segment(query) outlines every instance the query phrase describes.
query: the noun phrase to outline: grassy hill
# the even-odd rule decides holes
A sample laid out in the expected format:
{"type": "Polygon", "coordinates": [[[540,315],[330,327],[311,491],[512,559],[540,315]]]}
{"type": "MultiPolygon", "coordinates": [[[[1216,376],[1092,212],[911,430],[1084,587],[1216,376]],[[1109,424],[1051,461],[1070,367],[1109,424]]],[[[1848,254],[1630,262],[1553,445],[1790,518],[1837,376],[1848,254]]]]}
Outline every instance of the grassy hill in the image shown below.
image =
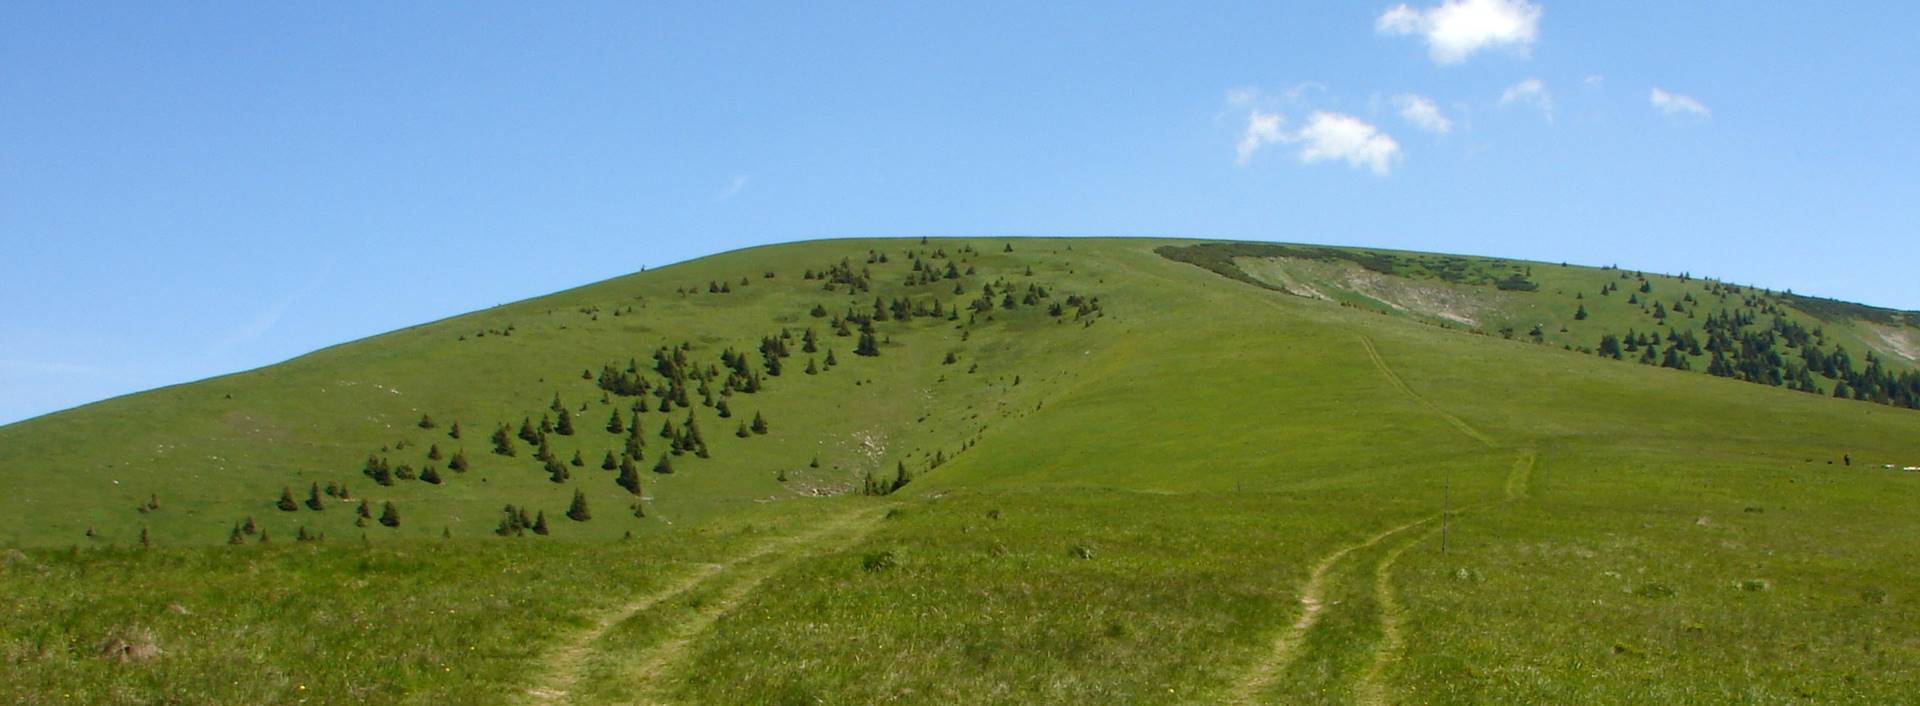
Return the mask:
{"type": "Polygon", "coordinates": [[[571,703],[1145,703],[1798,701],[1888,703],[1920,690],[1918,474],[1885,469],[1920,464],[1920,411],[1832,396],[1879,360],[1891,404],[1912,372],[1913,317],[1696,279],[1476,258],[1132,240],[970,239],[814,241],[728,253],[355,342],[257,371],[121,398],[0,428],[0,538],[14,546],[0,562],[0,695],[16,701],[571,703]],[[1721,309],[1755,311],[1732,335],[1773,331],[1783,378],[1804,345],[1853,353],[1847,372],[1809,369],[1817,394],[1706,373],[1709,351],[1679,370],[1587,353],[1608,333],[1704,334],[1721,309]],[[640,438],[637,496],[600,462],[627,451],[640,438]],[[520,529],[504,505],[546,515],[547,536],[520,529]],[[1684,308],[1655,321],[1628,297],[1684,308]],[[309,488],[346,485],[351,500],[325,494],[309,509],[309,488]],[[564,517],[577,491],[592,511],[585,522],[564,517]],[[1790,350],[1773,318],[1807,333],[1790,350]],[[563,474],[533,457],[542,437],[563,474]],[[502,428],[516,455],[492,453],[502,428]],[[390,501],[399,526],[377,521],[390,501]]]}

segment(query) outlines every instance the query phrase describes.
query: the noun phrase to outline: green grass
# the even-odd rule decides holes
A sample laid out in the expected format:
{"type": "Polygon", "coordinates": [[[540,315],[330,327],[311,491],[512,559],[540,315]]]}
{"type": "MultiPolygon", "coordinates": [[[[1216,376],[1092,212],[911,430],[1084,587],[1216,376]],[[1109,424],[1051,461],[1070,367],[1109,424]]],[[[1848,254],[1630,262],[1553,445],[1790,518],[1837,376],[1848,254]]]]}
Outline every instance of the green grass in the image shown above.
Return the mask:
{"type": "MultiPolygon", "coordinates": [[[[0,429],[0,474],[15,491],[0,500],[0,536],[19,546],[0,569],[0,678],[14,701],[258,701],[629,703],[1219,703],[1246,694],[1255,702],[1895,702],[1920,689],[1914,536],[1920,476],[1880,468],[1920,463],[1920,412],[1609,360],[1548,345],[1438,328],[1431,311],[1384,317],[1359,297],[1339,305],[1267,290],[1154,254],[1167,240],[935,240],[924,248],[977,246],[963,285],[902,286],[918,241],[824,241],[730,253],[349,344],[259,371],[123,398],[0,429]],[[687,339],[702,361],[781,329],[826,326],[806,313],[818,301],[834,311],[912,292],[962,305],[997,279],[1101,298],[1103,314],[1077,320],[1026,307],[975,321],[881,322],[882,356],[855,358],[851,339],[828,337],[842,365],[810,377],[798,352],[764,393],[732,398],[743,418],[764,410],[774,432],[741,440],[696,402],[714,458],[677,457],[674,476],[645,475],[648,517],[636,519],[598,460],[616,438],[599,429],[609,409],[579,372],[687,339]],[[539,413],[557,391],[580,415],[582,433],[555,444],[562,460],[581,447],[590,463],[567,484],[550,484],[532,460],[484,453],[493,424],[539,413]],[[367,452],[418,453],[457,418],[476,469],[443,485],[376,486],[357,472],[367,452]],[[284,514],[270,506],[281,486],[345,480],[357,495],[397,501],[402,528],[354,527],[347,507],[284,514]],[[799,273],[850,257],[858,270],[870,248],[885,248],[872,293],[828,293],[799,273]],[[869,470],[889,480],[897,463],[919,475],[891,498],[805,498],[813,488],[852,488],[869,470]],[[162,656],[120,665],[96,656],[100,640],[128,629],[150,630],[162,656]],[[552,537],[493,538],[501,503],[546,509],[552,537]],[[230,526],[250,514],[275,535],[271,546],[222,547],[230,526]],[[1316,616],[1289,646],[1314,567],[1326,561],[1316,616]],[[589,494],[596,517],[583,524],[559,518],[576,486],[589,494]],[[290,543],[298,526],[327,531],[324,543],[290,543]],[[725,279],[733,294],[705,294],[706,282],[725,279]],[[144,525],[156,546],[127,549],[144,525]],[[431,432],[412,425],[425,412],[444,425],[431,432]],[[1434,530],[1448,507],[1447,552],[1434,530]],[[161,510],[133,509],[157,492],[161,510]]],[[[1397,256],[1411,282],[1487,294],[1489,323],[1618,273],[1460,258],[1465,274],[1437,275],[1455,261],[1397,256]],[[1466,282],[1530,266],[1541,290],[1522,294],[1466,282]]],[[[1243,263],[1248,273],[1333,289],[1342,263],[1243,263]]],[[[1595,332],[1633,320],[1586,298],[1595,332]]],[[[1834,338],[1865,323],[1827,322],[1834,338]]]]}

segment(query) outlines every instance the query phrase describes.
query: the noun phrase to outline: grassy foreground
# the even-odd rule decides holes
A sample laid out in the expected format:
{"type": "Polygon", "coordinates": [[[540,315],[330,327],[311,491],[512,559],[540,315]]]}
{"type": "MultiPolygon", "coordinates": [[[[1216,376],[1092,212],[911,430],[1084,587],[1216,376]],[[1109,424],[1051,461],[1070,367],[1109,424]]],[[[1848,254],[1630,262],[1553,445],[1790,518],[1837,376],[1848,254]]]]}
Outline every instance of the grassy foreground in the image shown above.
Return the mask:
{"type": "Polygon", "coordinates": [[[1154,254],[1155,241],[971,240],[973,276],[909,286],[907,250],[960,249],[964,241],[841,241],[737,252],[354,344],[277,368],[121,400],[0,429],[0,472],[28,492],[6,501],[13,548],[0,563],[0,698],[19,702],[697,703],[1392,703],[1899,702],[1920,688],[1920,597],[1914,593],[1920,476],[1881,467],[1920,464],[1920,413],[1461,332],[1259,288],[1154,254]],[[998,280],[1101,297],[1098,315],[994,305],[993,318],[881,322],[882,355],[856,359],[849,339],[833,337],[841,366],[806,376],[802,356],[736,410],[764,409],[773,432],[737,438],[698,402],[646,422],[700,413],[714,452],[669,475],[647,474],[646,517],[633,517],[607,473],[592,465],[555,484],[527,457],[494,460],[443,486],[378,486],[354,474],[370,447],[431,443],[414,418],[477,420],[467,452],[499,421],[537,415],[556,391],[595,431],[554,440],[558,456],[611,445],[606,406],[578,372],[683,338],[707,359],[786,328],[812,327],[815,298],[837,311],[903,295],[963,304],[998,280]],[[354,528],[348,511],[276,511],[272,497],[306,468],[400,500],[401,528],[354,528]],[[163,435],[249,467],[187,483],[207,467],[144,454],[138,468],[167,493],[158,512],[133,513],[147,485],[101,501],[105,464],[124,464],[163,435]],[[551,537],[491,537],[500,502],[529,502],[556,519],[575,487],[594,498],[591,522],[557,520],[551,537]],[[886,250],[871,292],[830,297],[797,270],[886,250]],[[902,467],[915,479],[888,497],[801,497],[902,467]],[[328,379],[401,389],[337,404],[299,391],[328,379]],[[269,545],[219,546],[237,515],[271,523],[269,545]],[[283,436],[206,431],[238,409],[283,436]],[[628,330],[606,328],[621,297],[648,304],[628,330]],[[295,544],[296,520],[325,524],[329,540],[295,544]],[[80,535],[87,524],[116,528],[110,549],[80,535]],[[141,524],[156,528],[153,548],[127,548],[141,524]],[[43,478],[29,454],[75,470],[43,478]],[[457,339],[511,321],[513,336],[457,339]]]}

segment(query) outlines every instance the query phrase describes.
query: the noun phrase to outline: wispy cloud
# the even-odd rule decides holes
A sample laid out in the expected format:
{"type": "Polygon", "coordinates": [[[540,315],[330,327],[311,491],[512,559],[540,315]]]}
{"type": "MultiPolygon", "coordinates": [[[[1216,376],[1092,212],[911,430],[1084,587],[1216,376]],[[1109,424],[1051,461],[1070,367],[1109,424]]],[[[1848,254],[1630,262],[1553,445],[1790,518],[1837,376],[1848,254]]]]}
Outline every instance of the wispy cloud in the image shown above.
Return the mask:
{"type": "Polygon", "coordinates": [[[1526,105],[1538,108],[1550,123],[1553,119],[1554,106],[1552,97],[1542,81],[1536,78],[1529,78],[1509,86],[1503,92],[1499,102],[1503,105],[1526,105]]]}
{"type": "Polygon", "coordinates": [[[1409,93],[1395,96],[1393,100],[1402,119],[1421,130],[1436,134],[1446,134],[1452,130],[1452,122],[1440,109],[1434,101],[1424,96],[1409,93]]]}
{"type": "Polygon", "coordinates": [[[1525,56],[1538,35],[1538,25],[1543,12],[1541,7],[1525,0],[1448,0],[1438,5],[1419,10],[1403,3],[1390,9],[1376,18],[1375,31],[1381,34],[1395,36],[1417,35],[1423,38],[1435,63],[1444,65],[1461,63],[1475,53],[1489,48],[1507,48],[1525,56]]]}
{"type": "Polygon", "coordinates": [[[1650,104],[1665,115],[1677,117],[1696,117],[1705,118],[1711,116],[1711,111],[1705,104],[1690,96],[1669,92],[1656,86],[1651,89],[1649,96],[1650,104]]]}
{"type": "Polygon", "coordinates": [[[1284,137],[1282,130],[1285,119],[1282,115],[1256,109],[1250,112],[1247,125],[1240,140],[1236,146],[1236,164],[1246,165],[1255,152],[1266,145],[1282,141],[1284,137]]]}
{"type": "Polygon", "coordinates": [[[746,175],[735,175],[725,188],[715,195],[712,200],[715,203],[721,203],[729,200],[735,197],[747,186],[750,178],[746,175]]]}
{"type": "Polygon", "coordinates": [[[252,319],[213,344],[211,353],[223,353],[237,346],[260,339],[277,325],[291,305],[309,296],[324,283],[332,268],[332,263],[328,262],[304,284],[274,301],[252,319]]]}

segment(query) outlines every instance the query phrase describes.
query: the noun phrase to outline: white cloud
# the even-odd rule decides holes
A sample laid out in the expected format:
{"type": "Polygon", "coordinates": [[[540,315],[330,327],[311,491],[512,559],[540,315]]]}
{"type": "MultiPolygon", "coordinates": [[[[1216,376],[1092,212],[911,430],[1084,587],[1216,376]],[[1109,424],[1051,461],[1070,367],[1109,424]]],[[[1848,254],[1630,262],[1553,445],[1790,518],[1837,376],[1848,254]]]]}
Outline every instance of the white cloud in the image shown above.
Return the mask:
{"type": "Polygon", "coordinates": [[[1349,115],[1326,112],[1315,112],[1309,118],[1307,125],[1297,132],[1288,136],[1288,142],[1302,144],[1297,157],[1304,163],[1339,160],[1355,168],[1367,168],[1379,175],[1387,175],[1401,154],[1399,145],[1395,140],[1372,125],[1349,115]]]}
{"type": "Polygon", "coordinates": [[[1312,113],[1303,127],[1296,131],[1283,130],[1287,118],[1282,115],[1255,109],[1249,116],[1248,126],[1237,146],[1237,163],[1246,164],[1255,152],[1270,144],[1297,145],[1296,159],[1306,164],[1330,161],[1342,161],[1354,168],[1366,168],[1379,175],[1386,176],[1401,156],[1400,146],[1394,139],[1371,124],[1349,115],[1322,111],[1312,113]]]}
{"type": "Polygon", "coordinates": [[[1500,99],[1502,105],[1520,104],[1533,106],[1539,109],[1550,122],[1553,117],[1553,100],[1543,82],[1536,78],[1530,78],[1512,85],[1504,90],[1500,99]]]}
{"type": "Polygon", "coordinates": [[[1231,107],[1242,107],[1250,104],[1259,99],[1261,94],[1258,88],[1242,86],[1228,89],[1226,93],[1226,102],[1231,107]]]}
{"type": "Polygon", "coordinates": [[[1681,116],[1710,117],[1711,112],[1708,107],[1696,99],[1686,95],[1668,92],[1656,86],[1652,88],[1649,97],[1651,105],[1668,116],[1681,116]]]}
{"type": "Polygon", "coordinates": [[[1525,54],[1537,37],[1542,8],[1525,0],[1446,0],[1439,5],[1420,10],[1401,3],[1376,18],[1375,31],[1386,35],[1421,35],[1428,45],[1430,57],[1438,64],[1457,64],[1483,49],[1506,47],[1525,54]]]}
{"type": "Polygon", "coordinates": [[[1283,115],[1255,109],[1250,113],[1247,126],[1236,148],[1236,162],[1243,165],[1247,163],[1255,152],[1265,145],[1281,141],[1285,138],[1282,129],[1285,119],[1283,115]]]}
{"type": "Polygon", "coordinates": [[[1584,78],[1584,83],[1589,86],[1597,87],[1603,85],[1605,81],[1605,77],[1601,75],[1596,74],[1592,75],[1589,75],[1584,78]]]}
{"type": "Polygon", "coordinates": [[[1451,131],[1452,123],[1431,99],[1415,94],[1400,94],[1393,99],[1402,118],[1419,129],[1436,134],[1445,134],[1451,131]]]}

